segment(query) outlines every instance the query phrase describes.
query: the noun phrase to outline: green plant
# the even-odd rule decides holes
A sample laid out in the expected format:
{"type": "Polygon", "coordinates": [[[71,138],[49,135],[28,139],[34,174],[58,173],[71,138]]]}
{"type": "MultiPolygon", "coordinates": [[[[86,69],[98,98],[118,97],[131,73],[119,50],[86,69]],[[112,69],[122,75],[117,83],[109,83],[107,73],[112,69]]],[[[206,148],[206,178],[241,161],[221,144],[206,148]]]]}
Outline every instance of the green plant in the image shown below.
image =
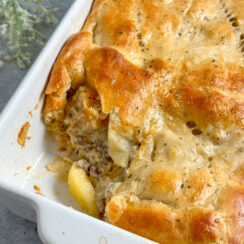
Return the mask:
{"type": "Polygon", "coordinates": [[[0,51],[0,56],[2,60],[0,60],[0,66],[3,65],[3,60],[8,61],[16,60],[17,63],[20,69],[25,69],[29,65],[30,65],[32,54],[27,48],[34,42],[42,46],[46,37],[38,30],[38,25],[42,23],[49,24],[58,24],[58,19],[54,16],[54,12],[58,9],[49,7],[45,4],[45,0],[0,0],[0,33],[1,41],[5,44],[6,49],[0,51]]]}

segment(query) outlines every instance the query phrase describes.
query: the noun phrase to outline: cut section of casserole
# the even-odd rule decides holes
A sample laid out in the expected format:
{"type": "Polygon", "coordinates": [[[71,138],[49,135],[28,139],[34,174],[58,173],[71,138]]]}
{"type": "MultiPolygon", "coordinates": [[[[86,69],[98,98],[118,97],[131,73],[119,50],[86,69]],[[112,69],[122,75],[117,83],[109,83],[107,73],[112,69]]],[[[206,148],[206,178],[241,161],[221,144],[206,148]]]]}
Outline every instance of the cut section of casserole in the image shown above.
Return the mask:
{"type": "MultiPolygon", "coordinates": [[[[47,130],[53,134],[75,164],[74,169],[82,168],[82,176],[85,180],[84,186],[89,185],[88,197],[96,200],[96,205],[91,212],[98,207],[101,218],[115,225],[158,242],[165,243],[244,243],[244,55],[244,0],[96,0],[89,16],[82,30],[70,38],[62,50],[54,65],[46,91],[46,100],[43,114],[47,130]]],[[[88,189],[72,189],[73,196],[81,195],[81,206],[89,206],[88,200],[84,201],[84,194],[88,189]]]]}

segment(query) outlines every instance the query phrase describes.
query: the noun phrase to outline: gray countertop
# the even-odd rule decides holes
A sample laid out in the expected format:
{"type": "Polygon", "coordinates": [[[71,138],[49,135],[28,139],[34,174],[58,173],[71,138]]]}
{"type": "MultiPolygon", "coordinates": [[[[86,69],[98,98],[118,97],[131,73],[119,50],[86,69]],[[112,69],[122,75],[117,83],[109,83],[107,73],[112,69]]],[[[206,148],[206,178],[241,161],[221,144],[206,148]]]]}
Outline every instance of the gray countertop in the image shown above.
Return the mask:
{"type": "MultiPolygon", "coordinates": [[[[37,232],[37,228],[36,224],[17,216],[12,213],[0,202],[0,243],[3,244],[28,244],[33,243],[37,244],[42,243],[39,237],[37,232]]],[[[15,62],[5,63],[1,69],[0,67],[0,110],[2,110],[13,93],[17,87],[20,83],[24,76],[28,71],[28,69],[23,71],[19,69],[15,62]]],[[[49,0],[48,2],[59,9],[56,15],[60,20],[70,6],[74,0],[49,0]]],[[[42,26],[42,30],[47,36],[49,38],[55,27],[53,26],[42,26]]],[[[29,48],[33,50],[33,57],[32,61],[34,61],[40,51],[42,47],[34,45],[29,48]]],[[[0,51],[2,47],[0,40],[0,51]]]]}

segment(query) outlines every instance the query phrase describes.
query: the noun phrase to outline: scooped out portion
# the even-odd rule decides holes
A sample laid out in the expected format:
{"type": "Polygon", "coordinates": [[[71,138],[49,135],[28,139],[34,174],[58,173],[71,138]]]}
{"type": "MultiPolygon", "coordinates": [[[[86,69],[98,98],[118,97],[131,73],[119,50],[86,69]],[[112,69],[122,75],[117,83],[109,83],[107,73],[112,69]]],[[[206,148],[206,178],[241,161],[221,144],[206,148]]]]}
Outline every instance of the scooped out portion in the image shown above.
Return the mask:
{"type": "Polygon", "coordinates": [[[234,10],[239,1],[202,1],[165,1],[157,0],[149,1],[125,0],[121,1],[99,0],[94,3],[93,8],[82,30],[70,38],[63,48],[53,67],[47,88],[43,116],[47,129],[59,141],[60,149],[66,152],[64,160],[69,162],[67,180],[71,195],[76,199],[83,212],[145,237],[161,243],[243,243],[244,239],[244,189],[243,185],[244,179],[244,71],[243,54],[239,46],[243,27],[239,13],[238,30],[231,22],[223,6],[234,10]]]}

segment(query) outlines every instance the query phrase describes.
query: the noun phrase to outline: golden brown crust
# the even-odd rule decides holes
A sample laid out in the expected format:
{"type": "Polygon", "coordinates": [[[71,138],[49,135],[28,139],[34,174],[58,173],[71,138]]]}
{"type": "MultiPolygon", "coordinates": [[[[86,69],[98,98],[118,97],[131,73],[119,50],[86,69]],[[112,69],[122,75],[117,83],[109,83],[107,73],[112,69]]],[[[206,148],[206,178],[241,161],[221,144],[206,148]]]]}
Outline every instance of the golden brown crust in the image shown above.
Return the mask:
{"type": "Polygon", "coordinates": [[[84,77],[85,77],[83,65],[83,61],[86,53],[89,49],[91,45],[91,34],[88,32],[79,32],[71,37],[65,45],[60,53],[58,58],[53,67],[46,90],[46,101],[44,109],[44,117],[45,121],[49,121],[52,119],[56,118],[57,114],[56,111],[62,111],[66,103],[66,94],[69,89],[75,89],[80,85],[85,82],[84,77]],[[53,111],[55,113],[49,113],[53,111]]]}
{"type": "Polygon", "coordinates": [[[175,209],[161,203],[153,201],[142,201],[132,196],[128,198],[121,196],[114,196],[107,205],[107,215],[111,223],[120,227],[161,243],[214,243],[220,240],[226,240],[224,221],[218,213],[210,209],[198,208],[199,207],[188,209],[190,210],[175,209]]]}
{"type": "Polygon", "coordinates": [[[212,91],[207,88],[202,87],[198,88],[193,86],[180,86],[175,89],[171,89],[169,96],[165,99],[164,97],[160,97],[161,104],[164,104],[167,110],[174,113],[179,111],[179,116],[185,114],[200,124],[204,125],[209,124],[209,122],[213,123],[220,120],[224,125],[236,124],[240,125],[244,125],[244,100],[241,98],[226,95],[218,91],[212,91]]]}
{"type": "Polygon", "coordinates": [[[142,111],[147,109],[146,106],[148,97],[152,95],[154,82],[152,73],[146,69],[140,68],[126,60],[118,51],[110,48],[98,48],[89,52],[84,63],[86,70],[87,78],[89,82],[97,91],[101,100],[103,111],[106,113],[112,112],[114,108],[118,108],[121,120],[129,122],[135,125],[139,125],[143,118],[139,116],[142,111]],[[134,120],[139,117],[141,120],[137,122],[134,120]]]}
{"type": "Polygon", "coordinates": [[[66,98],[62,96],[62,97],[52,95],[52,94],[46,96],[45,107],[45,113],[51,111],[55,110],[59,110],[63,108],[66,102],[66,98]]]}
{"type": "Polygon", "coordinates": [[[225,215],[228,231],[228,242],[232,244],[241,243],[243,242],[244,236],[244,224],[243,226],[244,218],[244,209],[243,205],[244,199],[244,190],[243,186],[237,186],[233,185],[235,186],[227,186],[223,191],[221,194],[218,205],[220,209],[226,213],[226,217],[225,215]]]}
{"type": "MultiPolygon", "coordinates": [[[[208,16],[219,14],[222,22],[217,25],[224,28],[220,33],[227,43],[217,43],[224,46],[233,42],[232,38],[227,37],[234,34],[231,24],[226,21],[224,12],[220,16],[221,6],[217,5],[220,10],[215,10],[217,2],[209,3],[202,1],[195,1],[192,5],[186,0],[181,7],[175,3],[168,8],[157,5],[157,1],[150,3],[146,1],[140,4],[135,1],[124,0],[118,9],[117,3],[112,1],[96,1],[85,26],[84,31],[80,32],[70,39],[61,52],[51,74],[46,93],[55,96],[64,96],[70,87],[74,88],[85,82],[83,62],[86,56],[86,68],[89,75],[88,82],[94,83],[97,79],[95,87],[106,84],[97,80],[98,74],[104,72],[100,64],[105,61],[104,67],[111,70],[105,74],[115,75],[111,63],[118,66],[123,74],[117,77],[113,86],[108,86],[106,90],[110,94],[106,97],[111,100],[104,111],[108,111],[108,107],[120,107],[121,119],[128,122],[128,115],[135,112],[136,102],[141,108],[145,98],[141,99],[145,93],[150,94],[153,86],[152,79],[157,80],[152,72],[129,63],[126,58],[131,59],[131,54],[135,54],[133,58],[137,63],[138,55],[145,56],[139,49],[140,45],[144,51],[152,49],[152,55],[154,47],[145,48],[144,36],[157,34],[157,31],[153,32],[157,25],[165,26],[168,22],[173,25],[168,34],[175,31],[182,23],[183,19],[177,20],[176,13],[183,12],[188,8],[189,21],[196,15],[203,16],[202,9],[208,16]],[[130,85],[126,90],[136,98],[133,102],[126,97],[127,103],[120,103],[115,94],[124,88],[121,84],[133,83],[134,91],[130,85]],[[96,45],[117,47],[125,56],[115,50],[93,48],[92,38],[96,45]],[[142,32],[136,35],[135,22],[142,20],[142,32]],[[164,13],[165,18],[161,20],[158,15],[164,13]],[[90,49],[94,49],[87,58],[86,54],[90,49]],[[140,8],[137,15],[134,10],[135,7],[140,8]],[[123,83],[125,77],[131,81],[123,83]],[[139,16],[139,20],[133,21],[131,20],[139,16]],[[141,15],[151,16],[143,19],[141,15]],[[119,20],[116,19],[118,12],[120,16],[119,20]],[[92,60],[89,56],[95,57],[100,56],[92,60]],[[142,75],[146,75],[141,83],[142,75]],[[133,81],[133,74],[137,80],[133,81]],[[109,61],[111,67],[107,67],[109,61]],[[132,75],[128,77],[127,73],[132,75]]],[[[168,72],[172,81],[179,83],[179,78],[184,87],[174,89],[174,86],[165,88],[163,94],[159,94],[159,100],[164,99],[166,91],[177,94],[182,92],[183,97],[179,100],[175,95],[170,96],[169,101],[160,101],[160,104],[165,103],[165,107],[172,103],[173,110],[182,104],[186,107],[186,113],[198,114],[204,112],[211,123],[220,119],[243,125],[243,97],[235,98],[236,93],[226,94],[221,91],[238,92],[244,94],[244,69],[238,64],[226,63],[214,58],[207,62],[197,62],[190,59],[183,62],[181,67],[177,64],[168,60],[164,60],[155,57],[152,61],[152,66],[157,73],[168,72]],[[163,62],[164,68],[159,65],[163,62]],[[170,70],[166,71],[166,65],[170,70]],[[193,61],[197,65],[192,65],[193,61]]],[[[208,26],[213,23],[207,17],[207,23],[203,22],[203,28],[208,28],[207,33],[212,32],[217,28],[208,26]]],[[[206,41],[217,38],[220,34],[216,36],[207,36],[206,41]]],[[[141,124],[145,116],[140,116],[141,124]]],[[[148,103],[144,109],[148,111],[148,103]]],[[[167,50],[164,50],[165,54],[167,57],[167,50]]],[[[59,98],[57,102],[61,106],[59,98]]],[[[156,36],[151,38],[152,42],[156,36]]],[[[52,103],[55,107],[59,106],[52,103]]]]}
{"type": "Polygon", "coordinates": [[[121,196],[111,198],[111,201],[107,205],[107,215],[111,223],[125,229],[146,237],[155,241],[162,242],[163,239],[167,243],[179,243],[180,237],[180,232],[184,223],[183,213],[179,212],[178,214],[173,212],[170,208],[163,204],[155,202],[148,202],[146,201],[142,202],[137,199],[131,201],[121,196]],[[181,215],[180,222],[175,221],[181,215]]]}
{"type": "Polygon", "coordinates": [[[86,53],[88,51],[91,44],[91,34],[88,32],[79,32],[71,37],[65,45],[60,54],[54,66],[50,76],[48,85],[46,89],[46,94],[54,94],[58,96],[61,96],[72,86],[76,87],[80,85],[84,82],[84,72],[82,64],[86,53]],[[72,85],[71,83],[72,80],[72,85]]]}
{"type": "Polygon", "coordinates": [[[120,5],[115,1],[108,1],[95,1],[92,11],[85,25],[85,30],[89,25],[90,27],[93,20],[93,41],[96,45],[100,46],[104,46],[113,47],[118,49],[133,58],[135,54],[140,54],[140,49],[139,44],[137,40],[137,35],[136,24],[134,20],[137,18],[135,11],[137,7],[137,1],[133,0],[123,0],[120,5]]]}
{"type": "Polygon", "coordinates": [[[77,129],[74,125],[71,130],[84,132],[87,126],[89,133],[108,127],[108,122],[114,119],[113,128],[124,142],[137,150],[132,157],[124,179],[112,194],[107,197],[106,216],[107,221],[120,227],[161,243],[236,243],[240,244],[244,242],[244,188],[243,152],[244,122],[244,16],[242,0],[143,0],[96,0],[82,31],[71,37],[61,52],[53,68],[46,92],[46,101],[44,111],[44,118],[49,130],[58,137],[61,144],[69,143],[70,137],[67,133],[65,121],[76,105],[75,113],[84,123],[77,129]],[[78,114],[80,110],[84,111],[84,116],[78,114]],[[77,103],[71,100],[77,96],[77,103]]]}

